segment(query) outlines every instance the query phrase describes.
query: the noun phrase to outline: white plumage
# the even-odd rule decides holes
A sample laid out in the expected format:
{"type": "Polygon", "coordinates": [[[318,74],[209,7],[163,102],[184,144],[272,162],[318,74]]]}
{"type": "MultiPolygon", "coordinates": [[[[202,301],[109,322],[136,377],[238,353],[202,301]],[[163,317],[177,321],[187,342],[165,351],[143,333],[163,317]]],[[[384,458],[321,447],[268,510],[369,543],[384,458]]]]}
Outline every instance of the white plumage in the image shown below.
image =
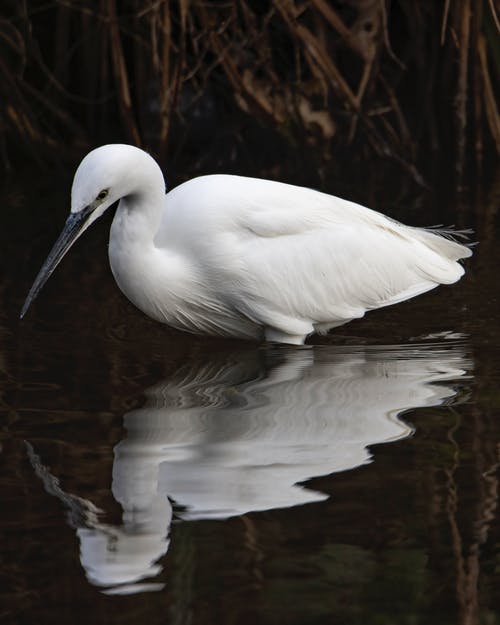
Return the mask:
{"type": "Polygon", "coordinates": [[[152,318],[190,332],[301,344],[313,332],[323,332],[364,315],[366,311],[403,301],[440,285],[454,283],[464,274],[458,260],[472,255],[469,248],[433,231],[405,226],[363,206],[313,190],[267,180],[228,175],[203,176],[182,184],[165,195],[164,176],[152,156],[129,145],[105,145],[89,153],[80,164],[73,183],[71,215],[64,230],[36,280],[25,305],[24,312],[56,265],[79,235],[113,203],[120,200],[111,229],[109,253],[112,272],[121,290],[137,307],[152,318]]]}

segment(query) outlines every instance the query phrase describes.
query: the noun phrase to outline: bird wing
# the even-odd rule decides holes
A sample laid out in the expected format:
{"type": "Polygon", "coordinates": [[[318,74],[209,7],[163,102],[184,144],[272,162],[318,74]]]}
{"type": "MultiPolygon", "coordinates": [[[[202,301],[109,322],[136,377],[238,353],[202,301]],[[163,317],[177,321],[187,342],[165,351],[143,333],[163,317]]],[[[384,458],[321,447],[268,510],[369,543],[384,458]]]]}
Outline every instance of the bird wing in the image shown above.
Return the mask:
{"type": "Polygon", "coordinates": [[[438,284],[455,282],[464,272],[456,260],[471,254],[468,248],[433,232],[405,226],[367,208],[317,191],[270,181],[233,176],[215,175],[196,179],[182,185],[169,194],[168,216],[157,235],[158,243],[178,247],[199,262],[201,279],[227,304],[257,323],[294,335],[307,334],[323,325],[331,327],[363,315],[368,310],[405,300],[433,288],[438,284]]]}

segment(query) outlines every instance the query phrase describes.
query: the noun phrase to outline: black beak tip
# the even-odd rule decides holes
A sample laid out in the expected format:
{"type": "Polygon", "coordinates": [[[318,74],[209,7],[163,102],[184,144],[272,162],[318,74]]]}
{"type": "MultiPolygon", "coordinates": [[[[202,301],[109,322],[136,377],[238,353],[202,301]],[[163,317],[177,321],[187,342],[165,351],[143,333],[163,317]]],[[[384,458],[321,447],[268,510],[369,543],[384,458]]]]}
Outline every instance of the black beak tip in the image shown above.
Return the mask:
{"type": "Polygon", "coordinates": [[[94,208],[90,205],[78,213],[71,213],[66,222],[64,228],[49,254],[46,260],[38,274],[30,290],[21,310],[19,318],[22,320],[26,314],[29,308],[50,276],[61,260],[77,238],[88,216],[94,208]]]}
{"type": "Polygon", "coordinates": [[[19,319],[22,320],[25,316],[31,304],[32,300],[33,299],[29,296],[28,296],[25,301],[20,312],[19,319]]]}

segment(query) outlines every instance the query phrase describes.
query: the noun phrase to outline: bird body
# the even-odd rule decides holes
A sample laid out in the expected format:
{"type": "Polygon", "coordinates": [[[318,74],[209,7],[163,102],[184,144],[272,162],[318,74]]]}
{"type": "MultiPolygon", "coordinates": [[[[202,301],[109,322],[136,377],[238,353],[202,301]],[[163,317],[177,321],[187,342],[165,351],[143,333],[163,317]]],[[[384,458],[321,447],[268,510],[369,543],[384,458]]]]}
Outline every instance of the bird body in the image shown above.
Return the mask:
{"type": "Polygon", "coordinates": [[[471,255],[469,248],[434,231],[405,226],[369,208],[314,190],[273,181],[221,174],[198,177],[178,186],[166,194],[162,172],[152,157],[134,146],[107,145],[92,151],[82,162],[75,176],[72,192],[72,214],[76,221],[84,211],[83,223],[68,246],[33,284],[31,302],[45,280],[73,241],[116,200],[120,201],[111,227],[109,253],[111,269],[120,289],[137,307],[152,318],[189,332],[300,344],[312,333],[321,333],[361,316],[367,311],[403,301],[440,285],[454,283],[464,272],[458,260],[471,255]]]}

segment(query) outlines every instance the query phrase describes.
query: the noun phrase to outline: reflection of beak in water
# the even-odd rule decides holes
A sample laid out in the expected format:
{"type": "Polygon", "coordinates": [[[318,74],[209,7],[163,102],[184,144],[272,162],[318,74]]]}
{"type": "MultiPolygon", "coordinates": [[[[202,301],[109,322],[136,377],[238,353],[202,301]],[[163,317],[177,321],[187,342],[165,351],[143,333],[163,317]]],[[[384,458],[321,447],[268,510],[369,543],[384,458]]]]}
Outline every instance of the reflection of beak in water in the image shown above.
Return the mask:
{"type": "Polygon", "coordinates": [[[41,463],[32,446],[26,442],[28,456],[37,475],[41,478],[48,493],[59,498],[67,507],[69,524],[76,529],[81,544],[80,559],[90,582],[98,586],[108,587],[104,592],[108,594],[128,594],[147,591],[161,590],[165,584],[157,583],[136,583],[143,579],[155,576],[160,572],[162,567],[154,563],[167,552],[170,542],[168,537],[173,510],[167,497],[160,494],[142,511],[136,513],[124,511],[122,526],[115,526],[101,522],[99,518],[103,512],[90,501],[66,492],[60,487],[59,482],[41,463]]]}
{"type": "MultiPolygon", "coordinates": [[[[89,514],[91,503],[48,487],[71,508],[79,501],[81,522],[75,522],[81,545],[81,561],[91,582],[113,592],[136,592],[161,588],[161,584],[137,583],[160,572],[156,562],[168,549],[173,500],[179,505],[179,519],[224,519],[249,512],[294,506],[325,499],[326,495],[297,484],[311,478],[353,468],[371,461],[367,446],[408,437],[413,429],[397,418],[406,409],[439,405],[456,394],[452,384],[445,384],[461,377],[470,366],[460,346],[397,347],[374,348],[284,348],[263,350],[255,347],[189,366],[148,390],[145,406],[124,415],[127,437],[115,447],[112,493],[123,509],[123,524],[117,528],[100,522],[96,514],[89,514]]],[[[47,485],[51,478],[39,464],[38,470],[47,485]]]]}

